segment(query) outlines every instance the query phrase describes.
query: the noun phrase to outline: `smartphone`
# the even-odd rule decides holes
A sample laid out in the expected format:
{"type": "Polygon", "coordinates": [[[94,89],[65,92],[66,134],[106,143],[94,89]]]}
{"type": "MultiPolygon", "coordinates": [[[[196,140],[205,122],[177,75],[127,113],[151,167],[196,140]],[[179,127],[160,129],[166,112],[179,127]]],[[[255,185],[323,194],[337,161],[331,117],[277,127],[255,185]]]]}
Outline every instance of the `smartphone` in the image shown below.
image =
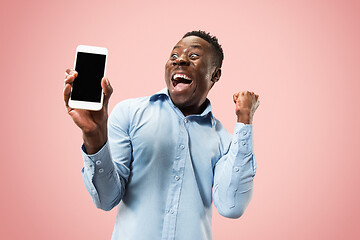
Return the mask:
{"type": "Polygon", "coordinates": [[[78,75],[74,81],[72,85],[71,95],[69,101],[69,105],[71,108],[84,109],[90,110],[97,111],[101,109],[103,104],[103,93],[101,85],[101,81],[104,76],[106,72],[106,68],[108,51],[107,48],[82,45],[79,45],[76,49],[76,53],[74,65],[74,69],[78,72],[78,75]]]}

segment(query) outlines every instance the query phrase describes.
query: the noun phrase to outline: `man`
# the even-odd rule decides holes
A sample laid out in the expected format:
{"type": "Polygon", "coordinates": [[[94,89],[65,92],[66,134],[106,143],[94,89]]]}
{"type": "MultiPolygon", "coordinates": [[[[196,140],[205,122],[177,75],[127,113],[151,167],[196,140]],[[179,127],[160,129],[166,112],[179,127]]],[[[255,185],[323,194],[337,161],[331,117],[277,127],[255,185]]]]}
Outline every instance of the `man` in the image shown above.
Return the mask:
{"type": "Polygon", "coordinates": [[[211,223],[212,211],[212,200],[221,215],[231,218],[239,218],[251,199],[256,166],[252,143],[252,121],[254,113],[259,104],[258,96],[252,92],[240,92],[233,95],[237,120],[233,137],[229,134],[217,119],[213,117],[207,94],[221,76],[221,68],[223,57],[222,49],[216,38],[202,31],[188,32],[175,46],[165,66],[165,80],[167,88],[152,96],[122,101],[113,109],[108,121],[107,108],[112,89],[106,76],[101,80],[104,93],[104,108],[98,112],[75,109],[71,109],[68,104],[72,83],[78,74],[70,69],[65,81],[64,98],[68,113],[82,130],[84,143],[82,147],[84,166],[82,171],[85,184],[96,206],[105,210],[109,210],[118,205],[118,211],[112,239],[133,240],[145,240],[167,239],[191,240],[212,239],[211,223]]]}

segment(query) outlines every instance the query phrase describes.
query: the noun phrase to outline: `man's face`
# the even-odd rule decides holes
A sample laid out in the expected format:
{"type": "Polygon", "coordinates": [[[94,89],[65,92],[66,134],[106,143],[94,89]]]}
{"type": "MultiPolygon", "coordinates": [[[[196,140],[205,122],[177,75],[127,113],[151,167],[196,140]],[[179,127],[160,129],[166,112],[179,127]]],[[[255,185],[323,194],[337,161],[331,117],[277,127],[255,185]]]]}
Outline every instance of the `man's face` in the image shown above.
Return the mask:
{"type": "Polygon", "coordinates": [[[212,46],[205,40],[196,36],[191,36],[181,39],[172,50],[170,57],[165,66],[165,79],[170,96],[174,104],[185,114],[184,111],[188,114],[201,113],[198,111],[202,111],[201,106],[206,99],[207,95],[213,84],[211,80],[216,69],[216,65],[214,63],[212,46]]]}

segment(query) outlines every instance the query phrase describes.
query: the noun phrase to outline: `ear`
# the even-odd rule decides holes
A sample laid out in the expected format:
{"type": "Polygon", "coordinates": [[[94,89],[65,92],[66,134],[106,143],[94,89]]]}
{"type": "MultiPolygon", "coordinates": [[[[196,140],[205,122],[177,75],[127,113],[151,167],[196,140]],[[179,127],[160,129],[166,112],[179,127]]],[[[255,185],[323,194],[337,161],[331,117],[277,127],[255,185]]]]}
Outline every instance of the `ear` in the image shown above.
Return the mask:
{"type": "Polygon", "coordinates": [[[211,81],[215,83],[215,82],[219,81],[219,80],[221,76],[221,68],[216,67],[216,68],[213,74],[212,75],[211,81]]]}

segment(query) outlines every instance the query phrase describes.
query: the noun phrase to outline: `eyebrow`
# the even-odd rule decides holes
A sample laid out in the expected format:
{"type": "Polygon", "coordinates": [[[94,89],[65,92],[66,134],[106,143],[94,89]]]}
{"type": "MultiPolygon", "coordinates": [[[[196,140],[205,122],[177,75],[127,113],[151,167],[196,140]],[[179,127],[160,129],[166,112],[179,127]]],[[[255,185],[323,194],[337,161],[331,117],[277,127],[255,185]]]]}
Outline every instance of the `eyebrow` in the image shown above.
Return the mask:
{"type": "MultiPolygon", "coordinates": [[[[191,45],[190,48],[192,48],[203,49],[201,45],[195,44],[197,45],[191,45]]],[[[181,47],[177,45],[175,46],[174,46],[173,50],[177,48],[179,48],[181,47]]]]}

